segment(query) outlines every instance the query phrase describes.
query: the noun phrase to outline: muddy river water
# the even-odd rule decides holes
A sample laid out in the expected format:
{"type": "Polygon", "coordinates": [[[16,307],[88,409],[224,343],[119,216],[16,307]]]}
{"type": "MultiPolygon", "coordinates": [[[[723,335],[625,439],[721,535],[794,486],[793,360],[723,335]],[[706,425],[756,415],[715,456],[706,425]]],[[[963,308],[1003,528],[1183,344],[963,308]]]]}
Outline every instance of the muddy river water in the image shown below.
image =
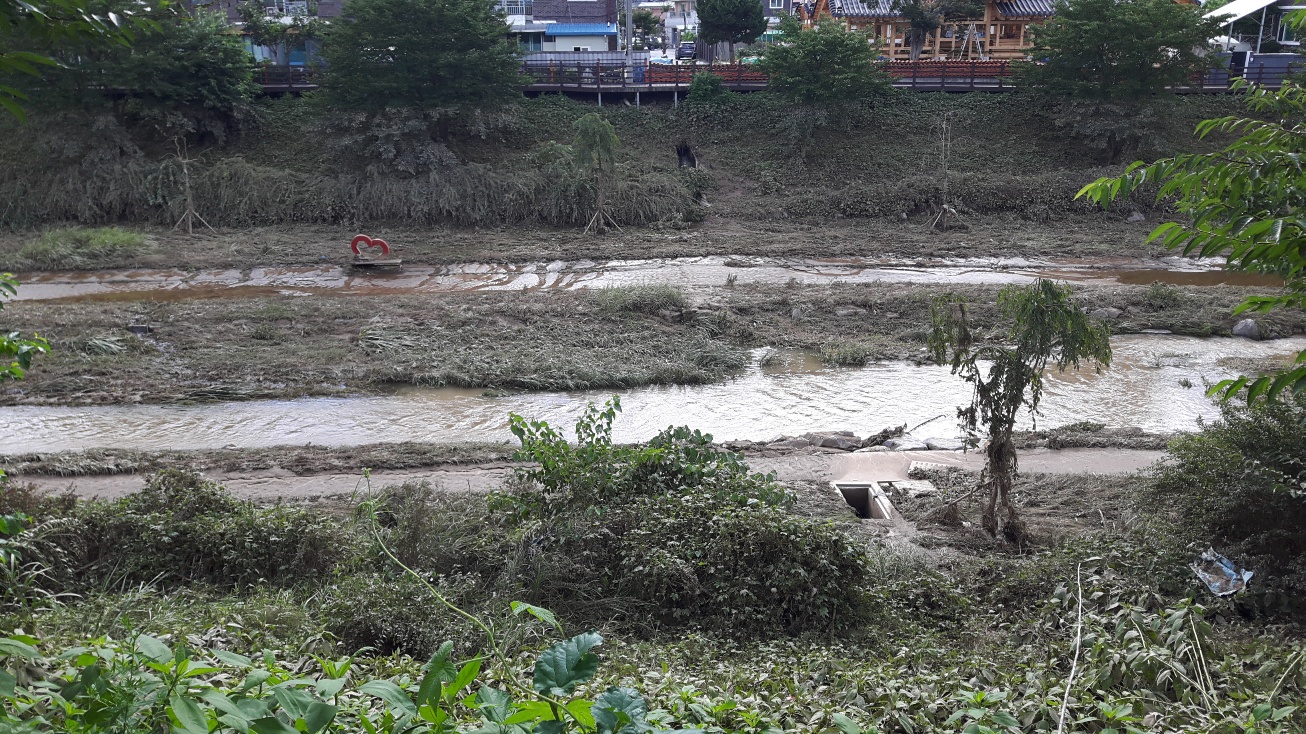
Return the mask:
{"type": "MultiPolygon", "coordinates": [[[[45,452],[105,447],[157,450],[314,444],[349,445],[391,441],[511,440],[506,425],[509,411],[569,428],[588,403],[604,401],[612,392],[530,393],[490,398],[475,390],[408,388],[383,396],[172,405],[69,407],[14,406],[0,408],[0,453],[45,452]]],[[[816,430],[851,430],[865,436],[889,425],[914,424],[945,414],[916,432],[917,437],[955,436],[955,407],[970,400],[967,386],[942,367],[893,362],[858,368],[828,368],[804,354],[767,355],[759,349],[750,368],[731,381],[701,386],[655,386],[619,391],[624,411],[615,424],[615,437],[623,442],[646,439],[670,424],[685,424],[712,433],[717,439],[764,439],[816,430]]],[[[1090,370],[1049,375],[1038,426],[1048,428],[1084,420],[1154,431],[1190,430],[1219,412],[1203,394],[1203,384],[1237,374],[1238,366],[1230,360],[1287,356],[1306,347],[1306,337],[1261,342],[1147,334],[1114,337],[1114,365],[1098,374],[1090,370]]]]}
{"type": "Polygon", "coordinates": [[[1220,270],[1221,260],[1115,258],[1046,260],[1038,261],[1015,258],[909,260],[857,258],[825,259],[786,259],[738,256],[712,256],[693,258],[503,264],[407,265],[400,268],[369,271],[333,264],[290,267],[260,267],[244,270],[160,270],[138,269],[85,272],[47,272],[22,274],[18,298],[29,300],[77,298],[86,300],[179,299],[244,296],[381,295],[391,294],[596,288],[661,283],[690,288],[740,284],[806,284],[853,283],[994,284],[1025,283],[1044,277],[1094,284],[1149,284],[1155,281],[1188,286],[1231,285],[1274,285],[1272,278],[1220,270]]]}

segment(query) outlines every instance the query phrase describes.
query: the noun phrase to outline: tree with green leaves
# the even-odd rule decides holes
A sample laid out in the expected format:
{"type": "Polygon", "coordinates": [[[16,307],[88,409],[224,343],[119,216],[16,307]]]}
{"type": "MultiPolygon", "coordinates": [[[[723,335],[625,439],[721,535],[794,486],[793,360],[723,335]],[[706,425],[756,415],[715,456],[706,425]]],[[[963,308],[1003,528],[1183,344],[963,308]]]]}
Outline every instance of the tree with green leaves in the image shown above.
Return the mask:
{"type": "MultiPolygon", "coordinates": [[[[642,47],[647,49],[649,38],[660,34],[663,29],[663,22],[650,10],[643,8],[639,8],[632,13],[631,22],[636,41],[633,47],[637,48],[642,47]]],[[[623,9],[619,18],[619,27],[624,29],[626,25],[625,13],[623,9]]]]}
{"type": "Polygon", "coordinates": [[[986,460],[979,487],[990,494],[983,513],[983,527],[992,535],[1021,545],[1025,535],[1010,494],[1019,465],[1012,436],[1020,410],[1037,411],[1043,392],[1043,373],[1050,364],[1061,370],[1088,362],[1098,369],[1110,363],[1111,353],[1108,329],[1092,321],[1071,298],[1071,288],[1042,279],[1028,286],[1007,286],[1000,291],[997,306],[1003,323],[991,334],[973,334],[965,302],[946,296],[936,299],[931,307],[932,327],[928,345],[934,359],[974,386],[971,405],[957,410],[964,429],[973,436],[981,430],[987,435],[986,460]]]}
{"type": "Polygon", "coordinates": [[[323,85],[329,103],[349,109],[378,110],[389,107],[428,110],[445,108],[490,109],[520,97],[519,82],[520,64],[516,45],[508,41],[504,17],[496,8],[493,0],[347,0],[340,18],[335,21],[324,40],[322,54],[328,66],[323,85]]]}
{"type": "Polygon", "coordinates": [[[770,77],[769,90],[789,102],[801,105],[819,107],[853,102],[889,92],[891,85],[876,48],[863,32],[849,30],[840,22],[830,19],[821,20],[812,27],[804,29],[793,15],[782,19],[780,27],[785,41],[768,46],[762,57],[761,67],[770,77]]]}
{"type": "Polygon", "coordinates": [[[724,42],[730,44],[730,62],[735,61],[735,44],[740,43],[752,43],[766,31],[768,26],[760,0],[699,0],[697,7],[699,22],[698,40],[707,44],[714,44],[724,42]]]}
{"type": "MultiPolygon", "coordinates": [[[[49,343],[41,337],[23,338],[17,332],[4,333],[0,332],[0,381],[23,379],[34,357],[49,350],[49,343]]],[[[0,312],[4,307],[4,301],[16,295],[18,283],[11,273],[0,273],[0,312]]]]}
{"type": "MultiPolygon", "coordinates": [[[[1187,216],[1185,222],[1171,221],[1156,228],[1148,238],[1189,255],[1225,258],[1227,269],[1282,277],[1286,287],[1278,295],[1249,297],[1234,310],[1236,314],[1267,311],[1276,308],[1306,308],[1306,220],[1302,219],[1306,196],[1306,89],[1288,83],[1281,90],[1251,89],[1246,98],[1252,117],[1229,116],[1206,120],[1196,128],[1200,139],[1216,134],[1234,134],[1240,137],[1215,153],[1181,155],[1146,165],[1134,162],[1120,177],[1100,179],[1084,188],[1079,194],[1105,207],[1147,185],[1155,187],[1155,196],[1187,216]]],[[[1285,390],[1306,395],[1306,350],[1298,354],[1295,366],[1271,376],[1223,381],[1211,389],[1228,397],[1247,387],[1247,401],[1273,397],[1285,390]]]]}
{"type": "Polygon", "coordinates": [[[906,35],[911,60],[918,60],[923,50],[926,39],[941,28],[949,19],[960,17],[983,17],[983,4],[970,0],[894,0],[891,6],[892,12],[908,20],[908,27],[906,35]]]}
{"type": "MultiPolygon", "coordinates": [[[[58,66],[42,72],[41,77],[16,80],[35,108],[51,110],[75,109],[93,113],[109,110],[128,123],[153,125],[167,136],[195,133],[221,140],[249,117],[249,104],[257,90],[252,80],[252,62],[239,37],[232,34],[223,16],[202,10],[192,15],[152,9],[139,17],[150,24],[136,32],[131,45],[74,42],[70,40],[28,45],[29,49],[57,62],[58,66]]],[[[111,8],[132,3],[115,0],[111,8]]]]}
{"type": "Polygon", "coordinates": [[[1021,83],[1049,97],[1055,109],[1052,122],[1091,149],[1101,150],[1104,163],[1117,163],[1126,152],[1141,147],[1158,113],[1155,107],[1169,87],[1187,85],[1192,75],[1201,74],[1218,63],[1216,55],[1208,53],[1211,39],[1220,33],[1220,21],[1203,18],[1203,7],[1166,0],[1057,0],[1055,15],[1044,24],[1030,26],[1034,45],[1029,54],[1038,63],[1024,64],[1020,70],[1021,83]]]}
{"type": "Polygon", "coordinates": [[[1210,39],[1219,34],[1221,21],[1204,18],[1202,6],[1175,3],[1171,0],[1057,0],[1054,15],[1046,23],[1030,26],[1034,45],[1028,54],[1039,63],[1026,66],[1022,79],[1031,86],[1054,95],[1101,101],[1144,98],[1187,83],[1191,76],[1212,68],[1216,57],[1205,52],[1210,48],[1210,39]]]}
{"type": "Polygon", "coordinates": [[[585,229],[586,233],[592,231],[605,232],[608,225],[620,229],[606,208],[609,190],[615,185],[616,169],[616,154],[619,144],[619,140],[612,125],[597,113],[590,113],[578,119],[574,125],[574,136],[571,148],[574,166],[581,174],[590,178],[595,190],[595,210],[585,229]]]}
{"type": "MultiPolygon", "coordinates": [[[[152,29],[153,21],[145,17],[149,7],[134,4],[109,10],[93,9],[90,0],[0,0],[0,107],[21,120],[26,119],[23,105],[28,96],[6,78],[20,75],[40,80],[42,72],[57,68],[61,63],[45,49],[59,45],[75,45],[81,48],[131,45],[136,31],[152,29]]],[[[166,11],[170,5],[166,0],[161,0],[154,7],[166,11]]]]}

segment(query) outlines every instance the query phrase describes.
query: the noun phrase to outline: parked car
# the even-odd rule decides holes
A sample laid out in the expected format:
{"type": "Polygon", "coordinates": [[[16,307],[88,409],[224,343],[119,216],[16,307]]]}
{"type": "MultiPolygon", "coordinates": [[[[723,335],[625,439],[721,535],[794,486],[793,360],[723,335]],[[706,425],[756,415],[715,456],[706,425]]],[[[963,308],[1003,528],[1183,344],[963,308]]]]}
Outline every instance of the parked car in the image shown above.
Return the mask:
{"type": "Polygon", "coordinates": [[[691,41],[680,43],[676,51],[676,59],[679,60],[696,58],[696,43],[691,41]]]}

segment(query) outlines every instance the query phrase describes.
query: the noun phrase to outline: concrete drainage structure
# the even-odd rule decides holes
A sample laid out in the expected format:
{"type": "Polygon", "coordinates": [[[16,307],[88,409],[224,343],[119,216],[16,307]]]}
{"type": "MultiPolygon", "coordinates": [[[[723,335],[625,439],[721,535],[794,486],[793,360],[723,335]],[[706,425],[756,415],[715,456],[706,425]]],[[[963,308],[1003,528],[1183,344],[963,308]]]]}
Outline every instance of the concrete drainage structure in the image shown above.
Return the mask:
{"type": "Polygon", "coordinates": [[[896,518],[897,514],[885,490],[892,489],[894,482],[889,481],[879,482],[859,482],[837,481],[831,483],[857,515],[859,519],[891,520],[896,518]]]}

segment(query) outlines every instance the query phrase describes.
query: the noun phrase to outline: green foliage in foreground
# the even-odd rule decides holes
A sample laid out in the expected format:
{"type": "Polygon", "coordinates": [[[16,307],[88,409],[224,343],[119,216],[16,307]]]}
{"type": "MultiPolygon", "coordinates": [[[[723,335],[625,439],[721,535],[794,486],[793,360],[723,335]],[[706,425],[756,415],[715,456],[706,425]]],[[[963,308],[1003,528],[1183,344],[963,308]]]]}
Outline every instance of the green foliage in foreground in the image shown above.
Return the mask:
{"type": "MultiPolygon", "coordinates": [[[[1281,276],[1287,287],[1278,295],[1250,297],[1234,313],[1282,308],[1306,308],[1306,227],[1301,216],[1305,199],[1303,156],[1306,151],[1306,89],[1290,84],[1279,90],[1252,89],[1247,96],[1248,109],[1271,119],[1229,116],[1203,121],[1196,130],[1200,138],[1215,133],[1234,133],[1241,137],[1216,153],[1182,155],[1149,164],[1133,163],[1121,177],[1100,179],[1081,190],[1079,195],[1106,207],[1147,185],[1156,185],[1156,199],[1170,201],[1189,220],[1162,224],[1148,238],[1189,255],[1226,258],[1228,269],[1281,276]]],[[[1286,390],[1306,394],[1306,350],[1298,355],[1297,366],[1270,377],[1224,381],[1211,390],[1233,396],[1246,387],[1248,402],[1263,396],[1272,397],[1286,390]]]]}
{"type": "Polygon", "coordinates": [[[486,660],[476,657],[458,666],[451,658],[453,643],[444,644],[416,675],[386,679],[356,675],[353,657],[315,659],[309,674],[298,664],[267,653],[259,660],[224,650],[192,651],[183,644],[173,648],[154,636],[139,635],[122,642],[100,639],[75,649],[42,656],[35,638],[23,635],[0,639],[0,659],[16,670],[0,669],[0,723],[6,731],[123,732],[132,731],[170,731],[180,734],[321,734],[364,731],[368,734],[423,734],[472,730],[497,734],[588,732],[595,734],[632,734],[651,730],[645,700],[634,690],[614,686],[590,699],[575,693],[596,674],[600,660],[595,652],[603,637],[591,631],[557,643],[540,653],[533,666],[533,687],[518,681],[512,669],[502,670],[499,681],[481,676],[486,660]],[[23,667],[40,664],[47,672],[34,681],[23,667]]]}
{"type": "Polygon", "coordinates": [[[1212,543],[1256,572],[1258,581],[1250,590],[1248,604],[1269,612],[1301,613],[1306,607],[1306,465],[1306,392],[1285,400],[1268,401],[1249,407],[1228,403],[1222,406],[1222,417],[1201,432],[1180,437],[1171,446],[1173,461],[1162,465],[1148,500],[1172,515],[1194,545],[1212,543]]]}
{"type": "MultiPolygon", "coordinates": [[[[37,355],[48,351],[49,345],[46,340],[38,336],[26,339],[16,332],[7,333],[0,331],[0,384],[8,380],[21,380],[30,367],[32,359],[37,355]]],[[[0,273],[0,311],[3,311],[7,299],[16,295],[18,283],[11,273],[0,273]]],[[[0,479],[4,475],[0,471],[0,479]]]]}
{"type": "Polygon", "coordinates": [[[139,233],[115,227],[85,228],[75,227],[47,230],[23,247],[18,253],[24,267],[31,269],[59,269],[76,270],[120,266],[125,262],[148,250],[149,246],[144,236],[139,233]]]}

